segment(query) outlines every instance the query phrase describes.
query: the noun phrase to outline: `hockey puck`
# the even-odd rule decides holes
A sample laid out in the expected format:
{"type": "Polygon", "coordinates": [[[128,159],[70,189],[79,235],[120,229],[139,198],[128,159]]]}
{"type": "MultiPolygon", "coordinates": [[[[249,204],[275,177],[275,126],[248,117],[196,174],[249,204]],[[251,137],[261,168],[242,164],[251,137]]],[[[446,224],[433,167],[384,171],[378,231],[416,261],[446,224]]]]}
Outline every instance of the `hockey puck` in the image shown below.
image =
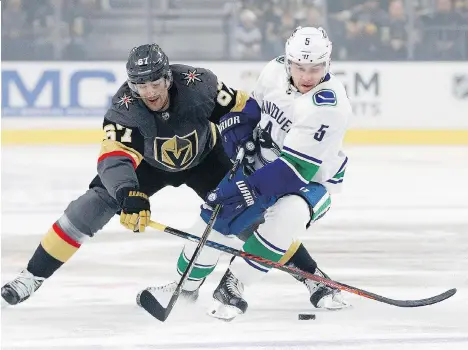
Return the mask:
{"type": "Polygon", "coordinates": [[[316,319],[316,315],[314,314],[308,314],[300,313],[302,314],[298,314],[298,319],[301,320],[314,320],[316,319]]]}

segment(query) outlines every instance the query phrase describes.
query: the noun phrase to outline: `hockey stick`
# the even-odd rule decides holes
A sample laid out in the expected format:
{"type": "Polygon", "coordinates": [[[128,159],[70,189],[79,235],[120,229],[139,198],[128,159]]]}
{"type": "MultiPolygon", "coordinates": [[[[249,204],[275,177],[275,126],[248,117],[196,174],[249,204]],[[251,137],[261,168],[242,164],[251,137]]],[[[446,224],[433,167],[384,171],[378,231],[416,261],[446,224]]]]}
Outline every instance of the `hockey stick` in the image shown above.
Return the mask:
{"type": "MultiPolygon", "coordinates": [[[[149,291],[145,290],[140,294],[139,302],[142,307],[154,317],[163,322],[167,319],[179,297],[179,296],[186,281],[188,279],[196,261],[207,241],[217,216],[223,205],[216,205],[205,230],[200,238],[197,237],[199,242],[190,261],[189,262],[167,306],[163,307],[159,301],[149,291]]],[[[235,161],[229,173],[228,182],[232,179],[240,165],[245,153],[245,149],[241,148],[238,153],[235,161]]],[[[154,222],[150,221],[150,226],[154,222]]]]}
{"type": "MultiPolygon", "coordinates": [[[[362,297],[378,301],[387,304],[399,307],[418,307],[431,305],[445,300],[451,297],[457,292],[456,288],[451,289],[430,298],[414,300],[397,300],[378,295],[374,293],[315,275],[294,267],[285,265],[242,251],[236,249],[210,240],[206,240],[205,245],[214,249],[266,265],[294,275],[309,279],[337,289],[361,296],[362,297]]],[[[158,223],[154,221],[150,221],[149,226],[157,230],[161,231],[195,242],[201,239],[196,236],[162,224],[158,223]]],[[[154,313],[152,315],[159,319],[154,313]]]]}

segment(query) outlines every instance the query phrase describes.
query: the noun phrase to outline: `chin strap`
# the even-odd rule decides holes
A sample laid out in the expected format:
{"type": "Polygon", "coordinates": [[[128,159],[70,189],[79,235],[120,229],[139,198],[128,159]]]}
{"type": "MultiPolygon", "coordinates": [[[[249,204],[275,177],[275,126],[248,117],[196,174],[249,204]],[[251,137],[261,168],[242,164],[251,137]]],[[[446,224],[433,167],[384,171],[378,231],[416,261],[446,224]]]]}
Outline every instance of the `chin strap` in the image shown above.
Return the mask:
{"type": "Polygon", "coordinates": [[[289,76],[288,83],[288,87],[286,91],[286,92],[289,96],[294,90],[294,92],[298,92],[298,89],[295,87],[291,76],[289,76]]]}

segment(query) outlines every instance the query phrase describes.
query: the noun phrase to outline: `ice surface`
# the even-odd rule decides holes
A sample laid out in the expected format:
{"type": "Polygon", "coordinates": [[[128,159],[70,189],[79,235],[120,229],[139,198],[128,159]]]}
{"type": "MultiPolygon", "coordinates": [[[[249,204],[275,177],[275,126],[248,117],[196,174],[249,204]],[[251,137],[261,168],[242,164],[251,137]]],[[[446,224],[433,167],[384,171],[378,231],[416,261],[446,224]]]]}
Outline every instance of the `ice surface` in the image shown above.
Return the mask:
{"type": "MultiPolygon", "coordinates": [[[[314,310],[308,302],[306,289],[285,273],[274,271],[261,282],[248,290],[246,295],[250,306],[247,314],[230,323],[215,320],[205,315],[211,294],[227,265],[229,257],[225,255],[203,288],[199,302],[194,306],[179,304],[166,322],[161,323],[136,306],[135,297],[140,289],[169,281],[175,272],[175,263],[181,247],[186,241],[151,229],[145,234],[132,234],[121,228],[116,217],[94,238],[83,245],[79,252],[47,282],[33,298],[18,306],[2,309],[2,349],[62,349],[67,350],[102,349],[226,349],[467,349],[468,342],[468,148],[446,147],[348,147],[347,152],[350,158],[343,194],[334,198],[332,210],[301,239],[326,272],[339,281],[393,298],[419,299],[456,287],[459,291],[454,297],[437,305],[414,309],[402,309],[346,294],[355,307],[337,312],[314,310]],[[298,312],[314,312],[318,318],[313,321],[297,321],[298,312]]],[[[2,285],[23,268],[44,234],[70,201],[85,191],[95,172],[98,147],[2,147],[2,285]]],[[[188,227],[197,215],[199,199],[185,187],[165,189],[152,198],[153,219],[181,229],[188,227]]]]}

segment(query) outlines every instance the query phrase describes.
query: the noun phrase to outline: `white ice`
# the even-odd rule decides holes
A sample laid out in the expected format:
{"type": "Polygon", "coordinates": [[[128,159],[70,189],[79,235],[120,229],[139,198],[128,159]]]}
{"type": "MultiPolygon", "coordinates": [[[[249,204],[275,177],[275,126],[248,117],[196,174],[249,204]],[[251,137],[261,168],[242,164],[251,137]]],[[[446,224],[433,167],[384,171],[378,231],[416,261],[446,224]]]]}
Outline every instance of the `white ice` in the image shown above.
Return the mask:
{"type": "MultiPolygon", "coordinates": [[[[282,272],[273,271],[262,281],[248,290],[246,296],[250,306],[248,312],[231,323],[220,322],[205,315],[211,294],[227,265],[229,257],[225,255],[203,288],[199,302],[194,306],[179,304],[165,323],[161,323],[135,305],[135,296],[141,288],[167,282],[175,271],[175,261],[185,240],[152,230],[142,234],[132,234],[121,228],[116,217],[49,280],[41,288],[31,299],[20,305],[2,310],[2,349],[120,350],[125,349],[336,349],[468,349],[468,147],[346,147],[350,160],[343,193],[335,198],[332,210],[302,240],[322,267],[336,280],[392,298],[409,299],[425,298],[453,287],[458,288],[458,294],[446,301],[429,307],[402,309],[346,293],[354,308],[345,311],[329,312],[313,309],[303,286],[282,272]],[[298,312],[311,312],[317,315],[316,321],[297,321],[298,312]]],[[[2,147],[2,284],[15,276],[25,265],[44,234],[70,201],[84,192],[95,173],[98,146],[64,147],[2,147]]],[[[185,187],[165,189],[152,198],[153,219],[181,229],[188,227],[197,215],[199,199],[185,187]]]]}

